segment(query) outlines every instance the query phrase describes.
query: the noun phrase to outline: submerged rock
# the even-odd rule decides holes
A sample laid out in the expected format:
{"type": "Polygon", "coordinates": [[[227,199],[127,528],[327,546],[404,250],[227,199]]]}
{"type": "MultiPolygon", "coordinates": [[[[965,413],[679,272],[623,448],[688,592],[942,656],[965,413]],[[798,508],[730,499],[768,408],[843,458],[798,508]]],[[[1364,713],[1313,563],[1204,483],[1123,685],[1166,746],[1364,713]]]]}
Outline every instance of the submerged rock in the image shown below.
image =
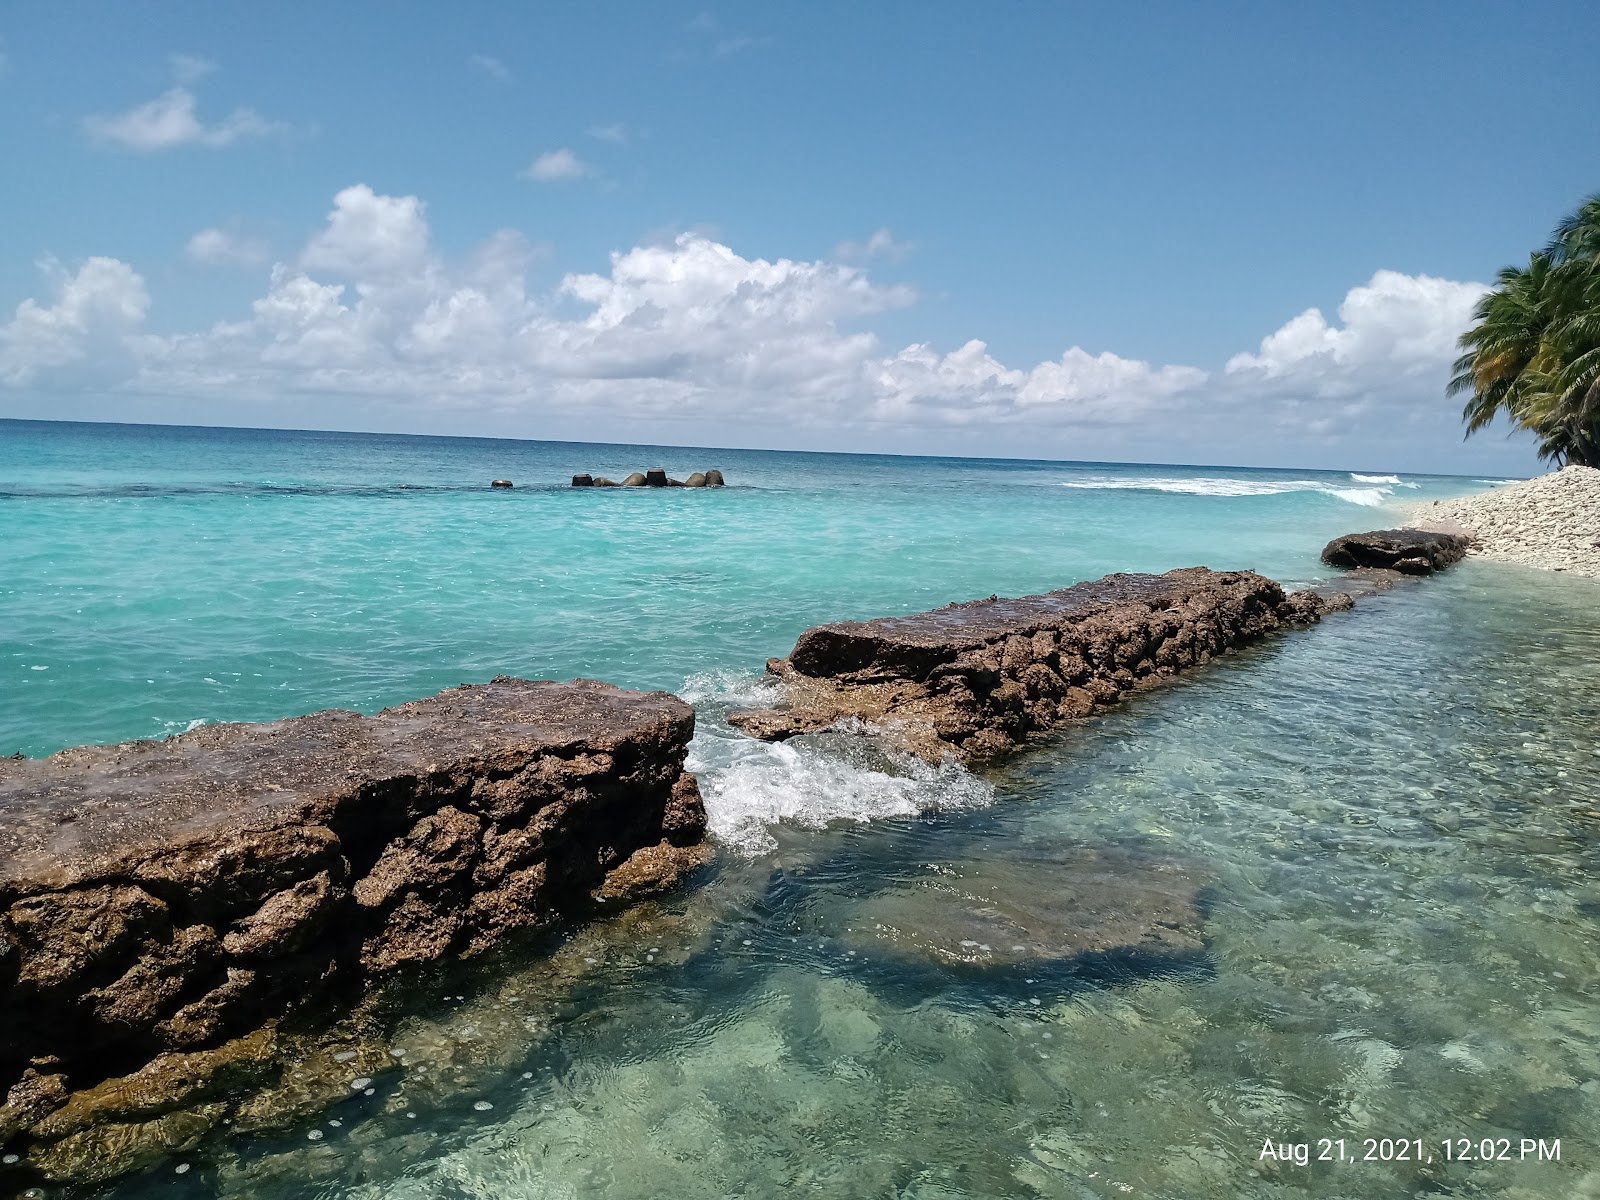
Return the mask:
{"type": "Polygon", "coordinates": [[[971,855],[954,862],[930,864],[924,876],[899,880],[893,888],[868,897],[850,910],[843,939],[863,953],[921,959],[943,966],[981,969],[1066,962],[1092,955],[1147,955],[1182,959],[1203,951],[1201,893],[1206,880],[1194,866],[1173,859],[1147,856],[1113,848],[1071,846],[1005,855],[971,855]]]}
{"type": "Polygon", "coordinates": [[[276,1069],[271,1028],[323,1000],[342,1007],[401,973],[482,954],[510,936],[668,887],[705,860],[703,806],[683,762],[694,721],[691,707],[669,694],[624,691],[598,682],[551,683],[500,678],[366,716],[335,710],[264,725],[212,725],[165,741],[70,749],[45,759],[0,762],[0,1115],[0,1142],[24,1156],[23,1168],[49,1179],[107,1178],[195,1140],[232,1110],[219,1096],[276,1069]]]}
{"type": "Polygon", "coordinates": [[[1331,540],[1322,552],[1322,562],[1332,566],[1346,568],[1373,568],[1394,570],[1406,574],[1430,574],[1464,558],[1471,543],[1470,537],[1461,534],[1413,529],[1395,529],[1347,535],[1331,540]]]}
{"type": "Polygon", "coordinates": [[[773,708],[729,714],[731,723],[757,737],[775,741],[853,717],[878,725],[909,749],[935,762],[947,752],[972,762],[1009,751],[1032,734],[1081,717],[1274,631],[1316,623],[1324,612],[1351,606],[1347,595],[1331,599],[1311,592],[1286,594],[1278,583],[1251,572],[1216,572],[1202,566],[1155,575],[1121,574],[1045,594],[1012,599],[992,597],[904,617],[838,622],[804,632],[788,658],[769,661],[768,670],[788,681],[785,703],[773,708]]]}

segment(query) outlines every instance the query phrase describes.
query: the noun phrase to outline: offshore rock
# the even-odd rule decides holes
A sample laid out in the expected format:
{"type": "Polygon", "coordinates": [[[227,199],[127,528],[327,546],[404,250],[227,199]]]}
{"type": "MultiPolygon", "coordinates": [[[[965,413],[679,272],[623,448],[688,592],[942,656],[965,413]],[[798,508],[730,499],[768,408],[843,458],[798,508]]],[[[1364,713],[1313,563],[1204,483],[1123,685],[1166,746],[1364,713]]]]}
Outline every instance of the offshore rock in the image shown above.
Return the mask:
{"type": "Polygon", "coordinates": [[[711,487],[720,487],[725,486],[725,483],[722,471],[715,469],[705,472],[706,486],[711,487]]]}
{"type": "Polygon", "coordinates": [[[1323,563],[1336,567],[1388,569],[1415,575],[1431,574],[1464,558],[1473,540],[1463,534],[1409,529],[1381,530],[1342,536],[1328,543],[1321,555],[1323,563]]]}
{"type": "Polygon", "coordinates": [[[644,474],[636,471],[625,477],[619,486],[628,487],[639,487],[646,486],[647,480],[644,474]]]}
{"type": "Polygon", "coordinates": [[[591,487],[595,486],[596,481],[590,474],[584,473],[572,475],[571,486],[575,488],[582,487],[591,487]]]}
{"type": "Polygon", "coordinates": [[[1281,629],[1314,624],[1326,612],[1350,607],[1348,596],[1325,597],[1311,592],[1285,593],[1279,584],[1252,572],[1219,572],[1198,566],[1157,575],[1119,574],[1042,595],[973,601],[910,616],[834,623],[804,632],[788,659],[769,661],[768,670],[788,681],[786,701],[775,708],[729,714],[731,723],[755,736],[776,741],[854,717],[877,726],[909,749],[933,762],[950,753],[964,761],[980,761],[1004,753],[1033,735],[1107,707],[1129,694],[1160,685],[1185,670],[1281,629]]]}
{"type": "Polygon", "coordinates": [[[656,468],[647,470],[646,475],[646,485],[653,487],[664,487],[669,486],[671,482],[667,476],[664,469],[656,468]]]}
{"type": "Polygon", "coordinates": [[[707,478],[705,474],[701,472],[695,472],[690,474],[684,482],[683,486],[693,488],[701,488],[707,486],[707,478]]]}
{"type": "Polygon", "coordinates": [[[510,489],[514,487],[513,481],[503,479],[491,480],[491,488],[496,489],[510,489]]]}
{"type": "Polygon", "coordinates": [[[500,678],[386,710],[373,717],[335,710],[263,725],[214,725],[162,741],[76,748],[40,760],[0,761],[0,1143],[24,1162],[6,1172],[54,1180],[108,1178],[193,1142],[229,1114],[236,1088],[274,1069],[274,1028],[379,989],[400,973],[481,955],[511,937],[668,887],[706,860],[704,809],[683,761],[694,724],[692,708],[669,694],[631,692],[593,681],[557,683],[500,678]]]}

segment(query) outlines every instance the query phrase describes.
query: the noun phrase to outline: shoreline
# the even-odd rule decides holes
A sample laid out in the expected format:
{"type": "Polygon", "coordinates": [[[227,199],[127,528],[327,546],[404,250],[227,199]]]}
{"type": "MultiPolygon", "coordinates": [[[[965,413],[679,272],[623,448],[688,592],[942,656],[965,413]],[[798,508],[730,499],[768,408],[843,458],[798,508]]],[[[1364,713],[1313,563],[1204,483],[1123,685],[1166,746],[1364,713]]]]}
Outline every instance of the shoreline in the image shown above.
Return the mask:
{"type": "Polygon", "coordinates": [[[1600,579],[1600,470],[1572,465],[1541,476],[1449,500],[1392,504],[1391,508],[1415,527],[1433,532],[1466,533],[1472,536],[1471,556],[1600,579]]]}

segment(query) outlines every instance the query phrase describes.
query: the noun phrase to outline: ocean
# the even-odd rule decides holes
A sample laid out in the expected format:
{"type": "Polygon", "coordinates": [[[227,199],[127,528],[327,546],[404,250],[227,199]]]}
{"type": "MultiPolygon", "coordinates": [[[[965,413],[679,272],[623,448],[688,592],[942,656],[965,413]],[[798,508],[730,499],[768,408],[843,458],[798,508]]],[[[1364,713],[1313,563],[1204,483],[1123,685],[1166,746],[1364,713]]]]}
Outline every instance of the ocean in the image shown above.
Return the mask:
{"type": "Polygon", "coordinates": [[[671,689],[697,705],[693,754],[721,855],[698,890],[574,933],[558,971],[536,958],[495,985],[437,1003],[398,1035],[406,1052],[373,1089],[284,1133],[209,1144],[109,1190],[113,1196],[416,1197],[883,1196],[1412,1197],[1420,1192],[1513,1197],[1600,1195],[1600,693],[1600,584],[1477,559],[1214,665],[977,773],[904,760],[851,729],[769,746],[736,734],[725,713],[768,692],[761,668],[810,625],[1060,587],[1116,571],[1250,567],[1290,585],[1328,577],[1317,553],[1333,535],[1396,523],[1390,505],[1478,491],[1496,480],[1340,471],[813,454],[452,438],[3,421],[0,440],[0,753],[46,754],[72,744],[164,736],[210,721],[265,720],[331,707],[374,710],[497,673],[671,689]],[[1204,947],[1178,965],[1129,960],[986,974],[908,958],[885,912],[927,919],[943,880],[975,879],[1036,911],[1086,853],[1126,864],[1129,877],[1176,864],[1204,881],[1204,947]],[[721,490],[571,490],[575,471],[621,475],[659,465],[677,477],[716,466],[730,485],[721,490]],[[1510,1156],[1446,1162],[1447,1141],[1498,1146],[1510,1156]],[[1308,1143],[1307,1163],[1262,1151],[1308,1143]],[[1561,1150],[1519,1157],[1523,1137],[1561,1150]],[[1324,1137],[1352,1158],[1317,1160],[1324,1137]]]}

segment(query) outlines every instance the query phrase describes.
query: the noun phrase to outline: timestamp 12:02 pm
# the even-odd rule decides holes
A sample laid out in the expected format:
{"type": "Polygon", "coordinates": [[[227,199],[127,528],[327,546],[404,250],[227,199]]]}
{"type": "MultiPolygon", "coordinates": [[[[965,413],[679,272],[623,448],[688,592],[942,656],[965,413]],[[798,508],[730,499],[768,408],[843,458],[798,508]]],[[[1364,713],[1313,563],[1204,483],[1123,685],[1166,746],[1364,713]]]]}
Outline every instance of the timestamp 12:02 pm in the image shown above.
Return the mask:
{"type": "Polygon", "coordinates": [[[1561,1161],[1561,1139],[1505,1138],[1472,1138],[1460,1137],[1428,1142],[1421,1138],[1368,1138],[1358,1141],[1339,1138],[1322,1138],[1314,1142],[1277,1142],[1270,1138],[1265,1140],[1258,1155],[1258,1161],[1275,1161],[1281,1164],[1305,1166],[1312,1162],[1478,1162],[1561,1161]]]}

